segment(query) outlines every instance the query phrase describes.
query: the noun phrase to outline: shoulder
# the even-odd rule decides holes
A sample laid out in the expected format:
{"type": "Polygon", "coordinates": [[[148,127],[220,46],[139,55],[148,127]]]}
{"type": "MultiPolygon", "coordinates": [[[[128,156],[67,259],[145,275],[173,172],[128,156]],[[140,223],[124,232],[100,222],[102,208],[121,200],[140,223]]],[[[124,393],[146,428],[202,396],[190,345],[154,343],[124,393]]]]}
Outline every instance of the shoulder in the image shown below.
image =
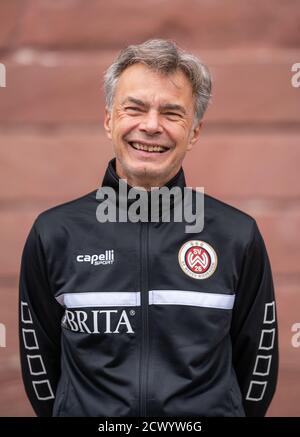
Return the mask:
{"type": "Polygon", "coordinates": [[[259,233],[258,227],[255,219],[249,214],[241,210],[234,206],[220,200],[205,193],[204,200],[205,224],[213,223],[216,230],[220,230],[220,232],[231,235],[235,239],[241,239],[244,243],[252,241],[256,233],[259,233]]]}
{"type": "Polygon", "coordinates": [[[97,216],[95,214],[97,204],[96,195],[97,190],[94,190],[82,196],[60,204],[58,204],[48,209],[41,212],[36,218],[33,226],[36,230],[37,233],[45,236],[50,235],[64,228],[72,227],[77,223],[83,222],[97,216]]]}

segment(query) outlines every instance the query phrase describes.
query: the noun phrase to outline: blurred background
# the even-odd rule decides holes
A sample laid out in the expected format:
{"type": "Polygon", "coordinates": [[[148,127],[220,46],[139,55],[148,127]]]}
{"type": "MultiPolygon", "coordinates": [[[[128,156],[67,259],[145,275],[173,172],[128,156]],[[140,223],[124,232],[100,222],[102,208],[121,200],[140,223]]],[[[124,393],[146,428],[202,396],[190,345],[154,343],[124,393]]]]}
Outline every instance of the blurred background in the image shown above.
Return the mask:
{"type": "Polygon", "coordinates": [[[155,37],[174,39],[179,46],[196,54],[210,67],[213,78],[213,98],[206,115],[201,139],[187,157],[184,166],[188,186],[204,186],[205,192],[249,213],[257,220],[270,256],[276,289],[280,332],[280,372],[276,395],[268,412],[268,416],[300,416],[300,347],[292,343],[292,326],[300,321],[300,191],[299,176],[300,88],[292,84],[292,66],[300,60],[300,0],[144,0],[140,2],[127,0],[0,0],[0,61],[6,68],[6,87],[1,83],[0,98],[0,323],[6,326],[6,347],[0,347],[0,416],[33,416],[33,411],[25,395],[21,379],[18,351],[17,315],[18,279],[21,252],[30,227],[38,214],[49,207],[80,196],[98,187],[102,180],[104,170],[113,153],[102,126],[104,113],[102,79],[105,70],[123,46],[155,37]]]}

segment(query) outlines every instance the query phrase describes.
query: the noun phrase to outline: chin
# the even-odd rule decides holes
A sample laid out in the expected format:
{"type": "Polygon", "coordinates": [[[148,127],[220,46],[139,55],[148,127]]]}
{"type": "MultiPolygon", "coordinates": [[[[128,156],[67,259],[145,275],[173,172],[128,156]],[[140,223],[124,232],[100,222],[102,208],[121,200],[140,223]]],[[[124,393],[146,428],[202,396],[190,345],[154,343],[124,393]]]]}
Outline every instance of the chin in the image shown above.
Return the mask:
{"type": "Polygon", "coordinates": [[[140,180],[142,185],[142,181],[153,186],[156,186],[156,180],[167,179],[173,167],[171,162],[169,160],[165,162],[157,163],[138,160],[127,159],[124,157],[120,161],[121,166],[123,169],[123,173],[127,175],[125,178],[130,181],[132,178],[140,180]]]}
{"type": "Polygon", "coordinates": [[[165,165],[161,165],[159,166],[156,164],[149,163],[145,162],[146,163],[139,163],[135,165],[134,164],[130,166],[131,168],[131,173],[136,176],[141,176],[149,178],[155,178],[160,177],[168,172],[168,170],[169,166],[165,165]]]}

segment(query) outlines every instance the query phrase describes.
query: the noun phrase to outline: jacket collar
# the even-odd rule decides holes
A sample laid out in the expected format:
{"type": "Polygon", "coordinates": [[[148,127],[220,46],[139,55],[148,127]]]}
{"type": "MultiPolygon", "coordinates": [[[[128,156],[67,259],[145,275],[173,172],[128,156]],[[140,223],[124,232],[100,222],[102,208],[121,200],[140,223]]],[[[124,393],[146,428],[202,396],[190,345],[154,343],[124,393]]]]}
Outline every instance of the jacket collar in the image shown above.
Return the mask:
{"type": "MultiPolygon", "coordinates": [[[[109,161],[102,183],[102,187],[109,187],[113,188],[116,193],[117,206],[119,204],[119,181],[123,182],[122,181],[116,172],[116,158],[114,158],[109,161]]],[[[170,189],[173,187],[179,187],[182,191],[186,185],[185,177],[184,172],[182,166],[177,174],[167,182],[164,186],[170,189]]],[[[151,203],[151,195],[150,191],[147,191],[148,201],[148,209],[150,215],[151,203]]],[[[136,200],[127,198],[127,206],[129,206],[136,200]]],[[[173,208],[174,204],[173,200],[171,195],[170,208],[173,208]]],[[[126,184],[127,194],[129,190],[133,188],[128,184],[126,184]]]]}
{"type": "MultiPolygon", "coordinates": [[[[120,179],[116,172],[116,158],[114,158],[109,161],[102,183],[102,186],[107,186],[111,187],[118,192],[119,186],[119,181],[120,179]]],[[[171,188],[175,186],[182,188],[186,186],[185,176],[182,166],[177,174],[165,184],[166,187],[171,188]]],[[[132,188],[130,185],[126,184],[128,188],[128,192],[132,188]]]]}

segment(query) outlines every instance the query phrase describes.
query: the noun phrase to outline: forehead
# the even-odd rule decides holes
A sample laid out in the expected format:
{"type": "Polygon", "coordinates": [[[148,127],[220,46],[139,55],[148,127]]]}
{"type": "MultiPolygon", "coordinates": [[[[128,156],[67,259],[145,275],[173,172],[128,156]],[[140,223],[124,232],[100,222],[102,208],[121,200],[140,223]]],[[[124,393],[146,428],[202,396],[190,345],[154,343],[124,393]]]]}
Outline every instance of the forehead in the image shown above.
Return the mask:
{"type": "Polygon", "coordinates": [[[151,70],[146,66],[142,64],[134,64],[123,71],[119,78],[116,89],[115,98],[116,100],[123,101],[128,96],[132,96],[149,102],[170,103],[179,103],[187,105],[192,104],[193,100],[193,96],[191,84],[185,75],[180,69],[167,75],[151,70]]]}

